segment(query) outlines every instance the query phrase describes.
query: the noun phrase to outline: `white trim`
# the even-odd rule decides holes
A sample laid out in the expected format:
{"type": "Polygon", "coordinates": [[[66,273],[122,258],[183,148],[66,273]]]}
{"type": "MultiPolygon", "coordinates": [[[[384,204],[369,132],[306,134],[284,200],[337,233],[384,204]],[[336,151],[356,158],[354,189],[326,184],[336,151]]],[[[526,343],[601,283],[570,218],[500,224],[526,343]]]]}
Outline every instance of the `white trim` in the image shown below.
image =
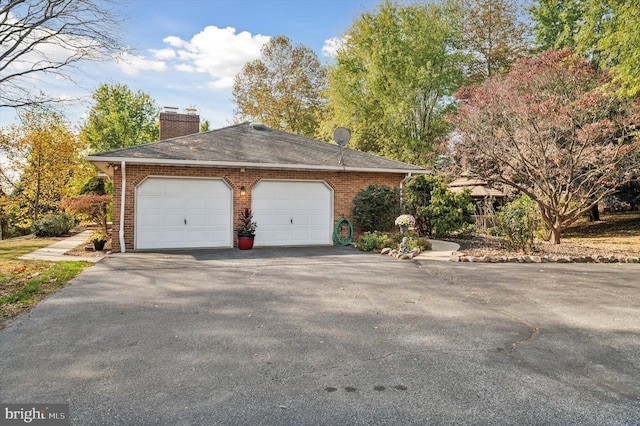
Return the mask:
{"type": "MultiPolygon", "coordinates": [[[[145,182],[150,179],[161,179],[174,180],[178,179],[187,180],[198,180],[219,181],[223,182],[230,192],[230,212],[229,216],[231,220],[229,224],[229,246],[221,246],[215,248],[233,248],[233,229],[234,207],[234,193],[233,188],[226,179],[219,177],[210,177],[170,175],[147,175],[138,183],[134,189],[134,207],[133,211],[134,223],[134,250],[154,250],[152,249],[139,249],[137,246],[137,220],[138,216],[137,193],[139,187],[145,182]]],[[[187,249],[190,247],[182,247],[179,249],[187,249]]]]}
{"type": "Polygon", "coordinates": [[[121,162],[121,179],[122,183],[121,188],[121,195],[120,218],[119,235],[120,249],[121,253],[126,253],[126,248],[124,234],[125,207],[126,181],[125,162],[123,159],[121,162]]]}
{"type": "MultiPolygon", "coordinates": [[[[418,173],[416,174],[430,173],[428,170],[396,169],[361,167],[346,167],[341,165],[333,166],[315,165],[293,164],[263,163],[238,162],[218,161],[188,160],[164,159],[126,158],[126,161],[130,164],[159,165],[188,166],[198,166],[221,167],[235,168],[239,167],[257,169],[305,170],[306,171],[314,170],[335,171],[369,172],[388,173],[418,173]]],[[[116,162],[125,161],[120,157],[86,156],[85,159],[90,162],[116,162]]]]}

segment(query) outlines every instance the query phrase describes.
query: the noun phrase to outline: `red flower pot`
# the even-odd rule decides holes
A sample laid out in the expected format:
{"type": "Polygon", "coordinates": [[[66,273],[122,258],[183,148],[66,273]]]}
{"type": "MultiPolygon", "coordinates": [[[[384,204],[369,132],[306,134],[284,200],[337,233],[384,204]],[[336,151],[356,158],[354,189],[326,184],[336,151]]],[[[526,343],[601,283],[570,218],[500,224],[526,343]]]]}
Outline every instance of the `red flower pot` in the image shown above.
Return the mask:
{"type": "Polygon", "coordinates": [[[254,241],[255,236],[238,235],[237,238],[237,243],[238,249],[243,250],[247,250],[252,249],[254,241]]]}

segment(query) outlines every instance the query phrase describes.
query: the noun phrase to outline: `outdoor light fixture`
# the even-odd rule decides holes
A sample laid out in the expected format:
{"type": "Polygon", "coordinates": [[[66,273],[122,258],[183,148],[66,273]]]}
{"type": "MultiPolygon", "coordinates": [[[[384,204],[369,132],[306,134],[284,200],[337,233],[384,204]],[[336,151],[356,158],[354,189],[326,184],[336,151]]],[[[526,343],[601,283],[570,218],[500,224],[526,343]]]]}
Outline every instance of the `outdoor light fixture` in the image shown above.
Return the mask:
{"type": "Polygon", "coordinates": [[[246,193],[245,186],[241,186],[240,189],[240,195],[242,196],[246,195],[246,193]]]}

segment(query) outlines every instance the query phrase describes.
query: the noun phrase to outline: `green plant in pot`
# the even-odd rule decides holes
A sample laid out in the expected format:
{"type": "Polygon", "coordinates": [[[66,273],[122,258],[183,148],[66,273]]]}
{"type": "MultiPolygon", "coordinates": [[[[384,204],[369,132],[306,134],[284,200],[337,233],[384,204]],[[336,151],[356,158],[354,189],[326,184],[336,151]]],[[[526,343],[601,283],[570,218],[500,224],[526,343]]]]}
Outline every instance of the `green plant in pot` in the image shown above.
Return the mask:
{"type": "Polygon", "coordinates": [[[89,237],[89,241],[94,244],[94,249],[97,251],[102,251],[108,239],[107,234],[106,236],[103,232],[97,231],[96,231],[89,237]]]}
{"type": "Polygon", "coordinates": [[[255,235],[255,231],[257,227],[257,223],[253,219],[253,213],[250,209],[246,208],[240,212],[239,217],[239,224],[236,228],[237,238],[238,244],[238,248],[242,250],[247,250],[252,248],[253,246],[255,235]]]}

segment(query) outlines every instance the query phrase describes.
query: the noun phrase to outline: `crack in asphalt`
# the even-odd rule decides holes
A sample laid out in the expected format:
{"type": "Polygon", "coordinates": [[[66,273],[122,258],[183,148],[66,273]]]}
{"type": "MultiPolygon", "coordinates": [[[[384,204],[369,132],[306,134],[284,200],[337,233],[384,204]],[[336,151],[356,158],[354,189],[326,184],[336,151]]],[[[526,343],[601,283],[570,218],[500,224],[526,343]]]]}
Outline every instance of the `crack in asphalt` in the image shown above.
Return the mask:
{"type": "Polygon", "coordinates": [[[539,328],[537,327],[533,327],[532,332],[528,338],[517,340],[513,342],[512,341],[510,353],[513,353],[516,349],[517,345],[528,342],[534,339],[535,337],[539,332],[539,328]]]}

